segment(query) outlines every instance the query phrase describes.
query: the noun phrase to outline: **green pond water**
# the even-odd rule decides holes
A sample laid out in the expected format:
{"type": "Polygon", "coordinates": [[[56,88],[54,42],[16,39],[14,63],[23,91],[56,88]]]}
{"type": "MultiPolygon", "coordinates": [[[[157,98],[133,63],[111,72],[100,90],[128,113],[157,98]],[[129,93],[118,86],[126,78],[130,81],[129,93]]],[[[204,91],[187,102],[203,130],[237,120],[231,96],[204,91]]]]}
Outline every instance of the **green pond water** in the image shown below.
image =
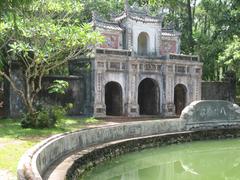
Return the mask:
{"type": "Polygon", "coordinates": [[[229,139],[231,140],[207,141],[203,141],[160,147],[161,148],[148,149],[138,152],[126,154],[100,164],[84,175],[83,180],[240,180],[240,139],[229,139]]]}

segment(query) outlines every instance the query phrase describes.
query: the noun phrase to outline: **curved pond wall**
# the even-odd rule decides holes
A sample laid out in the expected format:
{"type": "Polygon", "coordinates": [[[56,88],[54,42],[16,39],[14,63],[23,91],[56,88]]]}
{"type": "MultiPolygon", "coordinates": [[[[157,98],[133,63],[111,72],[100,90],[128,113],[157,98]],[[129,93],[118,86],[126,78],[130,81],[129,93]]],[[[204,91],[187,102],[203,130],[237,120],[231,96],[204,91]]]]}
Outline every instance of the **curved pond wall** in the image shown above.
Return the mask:
{"type": "Polygon", "coordinates": [[[121,124],[110,126],[101,127],[97,128],[85,129],[78,131],[54,136],[50,138],[39,144],[31,150],[24,155],[20,161],[18,168],[18,179],[42,179],[42,177],[48,168],[52,163],[60,158],[65,155],[77,150],[86,149],[87,147],[108,142],[123,139],[127,139],[136,137],[140,137],[169,132],[179,132],[183,130],[185,125],[184,121],[177,119],[172,120],[159,120],[140,122],[133,122],[121,124]]]}
{"type": "MultiPolygon", "coordinates": [[[[199,132],[205,132],[204,129],[208,129],[208,123],[205,118],[202,118],[197,115],[192,115],[197,111],[203,107],[205,107],[204,102],[207,107],[212,107],[212,101],[202,101],[198,102],[195,102],[185,109],[180,119],[159,120],[131,122],[110,126],[106,126],[95,128],[85,129],[73,132],[57,135],[45,140],[28,151],[21,159],[19,163],[17,173],[20,180],[29,179],[42,179],[49,167],[56,161],[65,156],[74,152],[89,148],[93,146],[102,145],[101,148],[106,146],[103,144],[107,143],[106,147],[113,149],[111,154],[105,147],[105,150],[99,150],[99,152],[108,152],[108,153],[102,153],[101,157],[105,157],[106,154],[110,157],[119,154],[133,150],[136,150],[158,145],[163,144],[161,138],[163,138],[163,134],[172,133],[170,137],[170,141],[166,140],[167,144],[191,140],[188,136],[192,136],[194,132],[187,132],[187,136],[180,136],[181,133],[190,129],[200,129],[197,127],[201,127],[199,132]],[[112,148],[108,142],[118,141],[116,146],[117,148],[112,148]],[[120,143],[138,143],[133,146],[135,147],[122,144],[120,143]],[[204,120],[204,126],[197,126],[204,120]],[[152,143],[153,140],[156,143],[152,143]],[[181,140],[176,140],[180,138],[181,140]],[[128,147],[130,148],[123,148],[128,147]]],[[[238,129],[240,124],[238,120],[240,119],[238,115],[239,107],[235,105],[229,104],[229,102],[221,101],[221,106],[226,107],[225,112],[236,113],[235,117],[224,121],[219,124],[218,121],[213,121],[216,123],[208,122],[211,124],[211,128],[226,128],[233,127],[238,129]]],[[[69,169],[70,174],[74,174],[75,170],[80,163],[79,162],[86,162],[90,160],[86,157],[97,157],[95,156],[90,156],[91,152],[96,152],[99,148],[95,147],[83,156],[87,161],[83,161],[81,158],[69,169]]],[[[222,112],[222,108],[210,108],[207,112],[211,114],[211,110],[214,112],[211,117],[217,114],[216,111],[222,112]]],[[[102,160],[92,158],[92,162],[100,161],[102,160]]],[[[234,136],[239,136],[236,132],[234,136]]],[[[211,137],[220,137],[218,135],[211,137]]],[[[200,134],[203,138],[204,134],[200,134]]],[[[200,136],[196,136],[201,140],[200,136]]],[[[218,100],[215,104],[219,103],[218,100]]],[[[222,133],[222,130],[218,131],[222,133]]],[[[195,141],[198,138],[194,138],[195,141]]],[[[208,138],[208,134],[206,134],[208,138]]]]}
{"type": "Polygon", "coordinates": [[[84,172],[91,169],[93,167],[102,162],[113,158],[126,153],[142,150],[148,148],[159,147],[174,144],[189,142],[199,140],[222,139],[229,138],[233,138],[240,137],[240,133],[239,129],[216,129],[212,130],[189,131],[174,133],[169,133],[158,135],[136,138],[128,139],[120,141],[107,143],[97,146],[93,148],[90,148],[86,151],[82,151],[78,152],[73,161],[73,163],[66,173],[66,180],[77,180],[84,175],[84,172]]]}

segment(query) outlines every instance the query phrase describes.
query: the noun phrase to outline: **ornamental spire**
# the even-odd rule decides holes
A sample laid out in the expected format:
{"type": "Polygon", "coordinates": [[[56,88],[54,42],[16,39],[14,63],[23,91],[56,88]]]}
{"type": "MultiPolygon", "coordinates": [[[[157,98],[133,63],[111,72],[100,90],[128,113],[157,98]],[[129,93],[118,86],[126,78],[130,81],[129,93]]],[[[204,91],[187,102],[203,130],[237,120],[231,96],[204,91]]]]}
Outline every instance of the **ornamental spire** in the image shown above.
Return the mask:
{"type": "Polygon", "coordinates": [[[127,10],[128,12],[129,6],[128,0],[125,0],[124,9],[127,13],[127,10]]]}

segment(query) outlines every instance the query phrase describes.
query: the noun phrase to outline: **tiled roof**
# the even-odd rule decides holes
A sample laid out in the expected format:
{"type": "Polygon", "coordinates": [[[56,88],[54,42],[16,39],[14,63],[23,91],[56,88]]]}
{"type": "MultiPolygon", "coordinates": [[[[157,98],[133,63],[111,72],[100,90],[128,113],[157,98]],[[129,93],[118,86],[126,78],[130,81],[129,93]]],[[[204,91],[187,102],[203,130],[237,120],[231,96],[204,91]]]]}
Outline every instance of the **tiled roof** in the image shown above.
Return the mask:
{"type": "Polygon", "coordinates": [[[92,21],[91,23],[93,26],[105,29],[114,30],[120,31],[124,30],[119,26],[119,24],[115,22],[111,22],[104,19],[99,15],[95,12],[93,12],[92,21]]]}
{"type": "Polygon", "coordinates": [[[138,21],[147,22],[154,23],[158,23],[162,21],[162,18],[160,17],[154,17],[146,15],[144,17],[143,15],[141,16],[137,14],[133,13],[132,13],[128,16],[132,19],[138,21]]]}
{"type": "Polygon", "coordinates": [[[113,30],[122,31],[124,30],[117,24],[112,22],[106,22],[96,21],[94,24],[94,26],[105,29],[113,30]]]}
{"type": "Polygon", "coordinates": [[[129,11],[130,12],[125,12],[116,17],[112,18],[114,19],[114,21],[118,22],[128,17],[132,19],[137,21],[148,22],[153,23],[157,23],[161,22],[163,17],[161,16],[155,16],[155,17],[145,14],[133,12],[129,11]]]}
{"type": "Polygon", "coordinates": [[[172,30],[166,29],[162,29],[162,31],[161,35],[164,36],[168,36],[169,38],[169,36],[173,37],[175,36],[179,36],[182,34],[176,31],[171,29],[172,30]]]}
{"type": "Polygon", "coordinates": [[[149,11],[148,7],[139,7],[136,2],[135,4],[134,2],[133,6],[131,6],[125,7],[125,10],[120,14],[116,16],[116,15],[113,16],[113,20],[117,22],[118,22],[128,17],[134,20],[139,21],[153,23],[158,23],[162,22],[164,14],[165,13],[160,12],[158,15],[154,16],[150,15],[150,9],[149,11]]]}

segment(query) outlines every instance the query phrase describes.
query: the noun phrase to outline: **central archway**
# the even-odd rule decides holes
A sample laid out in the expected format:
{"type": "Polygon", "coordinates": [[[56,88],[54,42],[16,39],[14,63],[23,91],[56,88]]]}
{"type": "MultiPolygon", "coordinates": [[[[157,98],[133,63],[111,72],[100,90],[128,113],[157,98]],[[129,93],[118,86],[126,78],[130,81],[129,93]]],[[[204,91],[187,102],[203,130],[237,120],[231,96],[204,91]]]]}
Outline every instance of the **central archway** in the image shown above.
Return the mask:
{"type": "Polygon", "coordinates": [[[185,108],[186,104],[186,98],[187,88],[182,84],[177,84],[174,89],[174,97],[175,111],[176,115],[180,115],[183,109],[185,108]]]}
{"type": "Polygon", "coordinates": [[[105,97],[106,111],[106,115],[118,116],[122,115],[122,89],[120,84],[116,82],[108,82],[105,86],[105,97]]]}
{"type": "Polygon", "coordinates": [[[159,109],[160,95],[158,83],[154,80],[150,78],[145,78],[147,79],[142,80],[138,88],[138,97],[139,111],[140,115],[155,115],[159,114],[159,109]]]}
{"type": "Polygon", "coordinates": [[[145,32],[141,32],[138,37],[138,55],[145,56],[148,54],[149,42],[149,37],[147,33],[145,32]]]}

